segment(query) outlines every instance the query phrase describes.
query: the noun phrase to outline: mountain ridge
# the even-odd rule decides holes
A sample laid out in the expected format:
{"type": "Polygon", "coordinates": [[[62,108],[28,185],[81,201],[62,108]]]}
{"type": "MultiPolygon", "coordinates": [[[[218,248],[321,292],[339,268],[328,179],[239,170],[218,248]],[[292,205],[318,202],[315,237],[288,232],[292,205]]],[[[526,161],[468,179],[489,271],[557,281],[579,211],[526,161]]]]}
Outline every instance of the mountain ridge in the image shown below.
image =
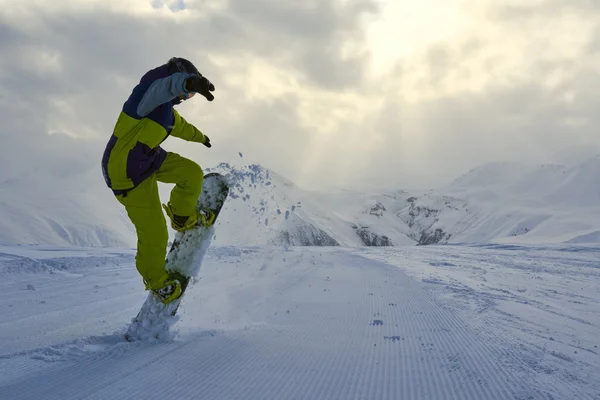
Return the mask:
{"type": "MultiPolygon", "coordinates": [[[[518,163],[489,163],[473,169],[441,188],[415,196],[401,189],[373,193],[359,190],[316,191],[296,186],[291,180],[256,164],[238,167],[223,163],[205,171],[226,174],[231,184],[230,197],[219,220],[215,243],[221,244],[300,246],[395,246],[461,242],[600,243],[600,231],[593,222],[600,213],[600,187],[596,182],[600,174],[600,156],[596,155],[573,165],[545,164],[534,166],[518,163]]],[[[11,182],[0,188],[0,242],[7,244],[33,244],[94,247],[135,247],[135,230],[129,221],[124,210],[106,189],[96,192],[40,192],[23,182],[11,182]]]]}

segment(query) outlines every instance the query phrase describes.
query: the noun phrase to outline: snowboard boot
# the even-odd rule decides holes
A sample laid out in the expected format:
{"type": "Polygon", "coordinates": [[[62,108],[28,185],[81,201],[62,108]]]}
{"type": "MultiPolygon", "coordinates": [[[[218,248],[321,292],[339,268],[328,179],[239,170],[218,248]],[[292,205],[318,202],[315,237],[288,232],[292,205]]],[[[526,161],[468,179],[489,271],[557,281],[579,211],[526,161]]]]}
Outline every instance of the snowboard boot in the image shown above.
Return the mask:
{"type": "Polygon", "coordinates": [[[172,209],[170,202],[167,205],[163,204],[163,207],[170,219],[172,228],[177,231],[180,232],[199,226],[209,227],[213,224],[215,219],[215,215],[212,211],[208,210],[196,211],[195,215],[187,216],[181,216],[173,214],[172,209]]]}
{"type": "Polygon", "coordinates": [[[210,227],[214,223],[216,216],[211,210],[206,209],[198,212],[197,213],[197,218],[198,224],[203,226],[206,227],[210,227]]]}
{"type": "Polygon", "coordinates": [[[153,291],[165,305],[168,304],[177,299],[181,296],[183,291],[181,282],[177,279],[172,279],[167,281],[164,287],[154,290],[153,291]]]}

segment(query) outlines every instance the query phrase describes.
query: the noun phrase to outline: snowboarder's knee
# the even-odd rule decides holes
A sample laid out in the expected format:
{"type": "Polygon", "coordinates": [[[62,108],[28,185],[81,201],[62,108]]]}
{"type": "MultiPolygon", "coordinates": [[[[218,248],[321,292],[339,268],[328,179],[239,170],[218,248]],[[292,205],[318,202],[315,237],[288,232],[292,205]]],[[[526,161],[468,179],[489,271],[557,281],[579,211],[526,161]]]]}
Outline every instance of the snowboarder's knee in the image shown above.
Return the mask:
{"type": "Polygon", "coordinates": [[[186,175],[188,182],[201,182],[204,176],[203,170],[202,169],[199,164],[195,162],[190,160],[188,167],[186,169],[186,175]]]}

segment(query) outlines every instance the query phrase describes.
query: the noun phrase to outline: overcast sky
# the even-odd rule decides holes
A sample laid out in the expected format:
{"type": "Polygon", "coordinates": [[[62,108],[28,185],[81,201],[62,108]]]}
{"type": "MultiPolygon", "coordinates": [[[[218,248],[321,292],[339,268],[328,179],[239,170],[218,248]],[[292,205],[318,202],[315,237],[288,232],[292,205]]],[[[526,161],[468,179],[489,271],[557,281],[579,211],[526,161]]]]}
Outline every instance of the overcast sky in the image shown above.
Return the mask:
{"type": "Polygon", "coordinates": [[[187,57],[216,85],[215,102],[209,103],[199,96],[178,108],[183,116],[212,138],[213,149],[172,138],[163,147],[190,157],[206,168],[223,161],[239,164],[259,163],[304,186],[358,186],[372,178],[377,185],[392,188],[442,184],[484,162],[510,160],[540,163],[551,161],[552,154],[572,145],[595,145],[599,141],[600,35],[600,2],[596,0],[328,0],[86,0],[0,0],[0,181],[41,175],[49,185],[103,186],[100,159],[123,103],[143,73],[175,56],[187,57]]]}

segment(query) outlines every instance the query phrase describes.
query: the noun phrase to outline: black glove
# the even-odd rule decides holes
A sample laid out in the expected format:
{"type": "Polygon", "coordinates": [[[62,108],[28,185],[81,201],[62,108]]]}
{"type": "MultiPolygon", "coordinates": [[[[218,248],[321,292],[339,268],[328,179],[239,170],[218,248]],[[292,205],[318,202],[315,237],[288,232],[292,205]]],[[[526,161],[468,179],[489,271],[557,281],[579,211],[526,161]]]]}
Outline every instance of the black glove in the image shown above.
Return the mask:
{"type": "Polygon", "coordinates": [[[206,77],[195,75],[193,75],[187,79],[185,85],[185,89],[189,92],[193,92],[198,93],[205,97],[208,101],[212,101],[214,98],[213,94],[209,93],[215,90],[214,86],[206,77]]]}
{"type": "Polygon", "coordinates": [[[203,143],[206,147],[211,148],[210,138],[206,135],[204,135],[205,141],[204,143],[203,143]]]}

